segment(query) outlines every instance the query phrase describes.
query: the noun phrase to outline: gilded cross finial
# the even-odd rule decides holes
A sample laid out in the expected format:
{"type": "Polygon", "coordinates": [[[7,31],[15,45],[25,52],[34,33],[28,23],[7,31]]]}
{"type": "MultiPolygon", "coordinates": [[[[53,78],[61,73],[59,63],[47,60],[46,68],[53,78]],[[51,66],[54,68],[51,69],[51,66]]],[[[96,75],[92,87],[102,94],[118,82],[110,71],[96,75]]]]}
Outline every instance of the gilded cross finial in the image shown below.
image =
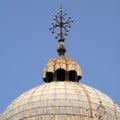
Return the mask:
{"type": "Polygon", "coordinates": [[[64,13],[63,12],[62,6],[61,4],[59,11],[58,11],[56,15],[55,13],[54,19],[55,23],[52,23],[52,27],[50,29],[54,35],[54,32],[56,28],[60,28],[60,30],[58,32],[56,37],[55,38],[55,39],[59,39],[59,41],[64,41],[66,37],[67,35],[68,37],[68,34],[69,30],[67,29],[71,28],[71,24],[69,23],[73,22],[73,19],[71,19],[70,15],[67,19],[66,21],[66,19],[67,13],[62,14],[64,13]]]}

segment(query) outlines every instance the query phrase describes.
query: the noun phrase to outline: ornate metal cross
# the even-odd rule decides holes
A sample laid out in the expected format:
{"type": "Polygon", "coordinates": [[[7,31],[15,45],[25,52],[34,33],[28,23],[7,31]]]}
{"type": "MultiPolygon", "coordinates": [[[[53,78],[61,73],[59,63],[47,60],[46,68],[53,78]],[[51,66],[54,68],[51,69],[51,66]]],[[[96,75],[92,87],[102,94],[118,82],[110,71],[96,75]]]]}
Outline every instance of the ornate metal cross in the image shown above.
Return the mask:
{"type": "Polygon", "coordinates": [[[56,28],[60,28],[60,30],[58,32],[56,37],[55,38],[55,39],[59,39],[59,41],[64,41],[66,37],[67,35],[68,37],[68,31],[69,33],[68,29],[72,27],[71,26],[70,23],[73,22],[73,19],[71,19],[70,15],[67,19],[67,21],[65,17],[67,16],[67,13],[65,13],[63,14],[62,6],[61,4],[59,11],[58,11],[56,15],[55,13],[54,19],[55,23],[52,23],[52,27],[50,29],[54,35],[54,32],[56,28]]]}

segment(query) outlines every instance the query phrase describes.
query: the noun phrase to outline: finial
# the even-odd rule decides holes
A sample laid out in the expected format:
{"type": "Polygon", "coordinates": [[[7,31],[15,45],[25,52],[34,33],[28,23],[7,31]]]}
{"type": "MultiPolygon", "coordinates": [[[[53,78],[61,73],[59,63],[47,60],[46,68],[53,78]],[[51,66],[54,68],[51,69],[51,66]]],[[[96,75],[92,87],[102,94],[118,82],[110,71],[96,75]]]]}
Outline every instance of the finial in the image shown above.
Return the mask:
{"type": "Polygon", "coordinates": [[[73,18],[72,20],[70,16],[67,18],[66,19],[67,13],[62,14],[64,13],[63,12],[62,5],[61,5],[59,10],[55,15],[53,19],[54,19],[55,23],[52,23],[52,27],[49,29],[53,31],[52,32],[54,35],[54,31],[56,28],[60,28],[60,29],[57,34],[57,37],[56,35],[55,39],[59,39],[59,42],[62,41],[64,42],[66,36],[68,36],[68,34],[69,30],[67,29],[71,28],[71,27],[70,23],[73,22],[73,18]]]}

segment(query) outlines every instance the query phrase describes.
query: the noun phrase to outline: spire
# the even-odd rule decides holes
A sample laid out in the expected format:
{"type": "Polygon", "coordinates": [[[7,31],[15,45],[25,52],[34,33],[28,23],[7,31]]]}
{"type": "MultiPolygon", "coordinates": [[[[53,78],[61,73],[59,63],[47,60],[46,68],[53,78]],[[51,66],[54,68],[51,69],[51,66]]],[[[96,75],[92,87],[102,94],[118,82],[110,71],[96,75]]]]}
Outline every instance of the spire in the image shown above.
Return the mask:
{"type": "Polygon", "coordinates": [[[60,81],[69,81],[78,82],[82,77],[82,71],[80,67],[72,58],[63,56],[58,56],[60,57],[50,59],[47,64],[45,68],[44,69],[43,73],[42,77],[43,75],[43,79],[45,82],[60,81]]]}
{"type": "Polygon", "coordinates": [[[50,29],[54,35],[54,33],[56,28],[59,28],[57,35],[56,34],[55,39],[58,39],[59,43],[57,50],[57,51],[59,54],[59,56],[64,55],[66,51],[66,49],[64,43],[66,36],[68,36],[69,28],[71,28],[71,22],[73,22],[73,18],[72,20],[70,16],[68,18],[67,16],[68,14],[67,13],[63,13],[62,5],[61,5],[59,10],[55,15],[53,19],[54,21],[54,23],[52,23],[52,27],[50,29]]]}
{"type": "Polygon", "coordinates": [[[57,35],[55,38],[58,39],[59,43],[57,50],[58,54],[59,52],[59,57],[50,59],[47,64],[43,72],[43,79],[45,82],[60,81],[69,81],[78,82],[82,77],[82,72],[80,67],[72,58],[64,56],[64,55],[66,51],[66,49],[64,43],[65,39],[68,34],[68,29],[72,27],[71,26],[70,23],[74,21],[70,18],[72,17],[67,17],[67,12],[63,14],[62,5],[61,5],[59,10],[56,15],[55,13],[54,20],[56,22],[52,23],[52,27],[49,29],[53,31],[51,32],[54,33],[55,29],[59,28],[57,35]],[[67,18],[67,21],[66,19],[67,18]]]}

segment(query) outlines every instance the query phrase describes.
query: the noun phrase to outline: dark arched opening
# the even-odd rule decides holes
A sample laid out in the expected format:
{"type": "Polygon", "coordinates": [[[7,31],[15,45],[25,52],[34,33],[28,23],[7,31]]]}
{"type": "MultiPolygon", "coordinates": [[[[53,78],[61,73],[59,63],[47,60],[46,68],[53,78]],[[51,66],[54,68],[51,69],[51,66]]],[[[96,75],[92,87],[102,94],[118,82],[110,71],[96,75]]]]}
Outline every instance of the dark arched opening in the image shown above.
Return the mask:
{"type": "Polygon", "coordinates": [[[65,81],[65,70],[63,69],[59,69],[56,71],[57,81],[65,81]]]}
{"type": "Polygon", "coordinates": [[[50,82],[53,81],[53,73],[51,72],[47,72],[46,75],[46,82],[50,82]]]}
{"type": "Polygon", "coordinates": [[[69,73],[69,80],[72,81],[77,81],[77,74],[75,70],[71,70],[73,71],[69,71],[68,75],[69,73]]]}

